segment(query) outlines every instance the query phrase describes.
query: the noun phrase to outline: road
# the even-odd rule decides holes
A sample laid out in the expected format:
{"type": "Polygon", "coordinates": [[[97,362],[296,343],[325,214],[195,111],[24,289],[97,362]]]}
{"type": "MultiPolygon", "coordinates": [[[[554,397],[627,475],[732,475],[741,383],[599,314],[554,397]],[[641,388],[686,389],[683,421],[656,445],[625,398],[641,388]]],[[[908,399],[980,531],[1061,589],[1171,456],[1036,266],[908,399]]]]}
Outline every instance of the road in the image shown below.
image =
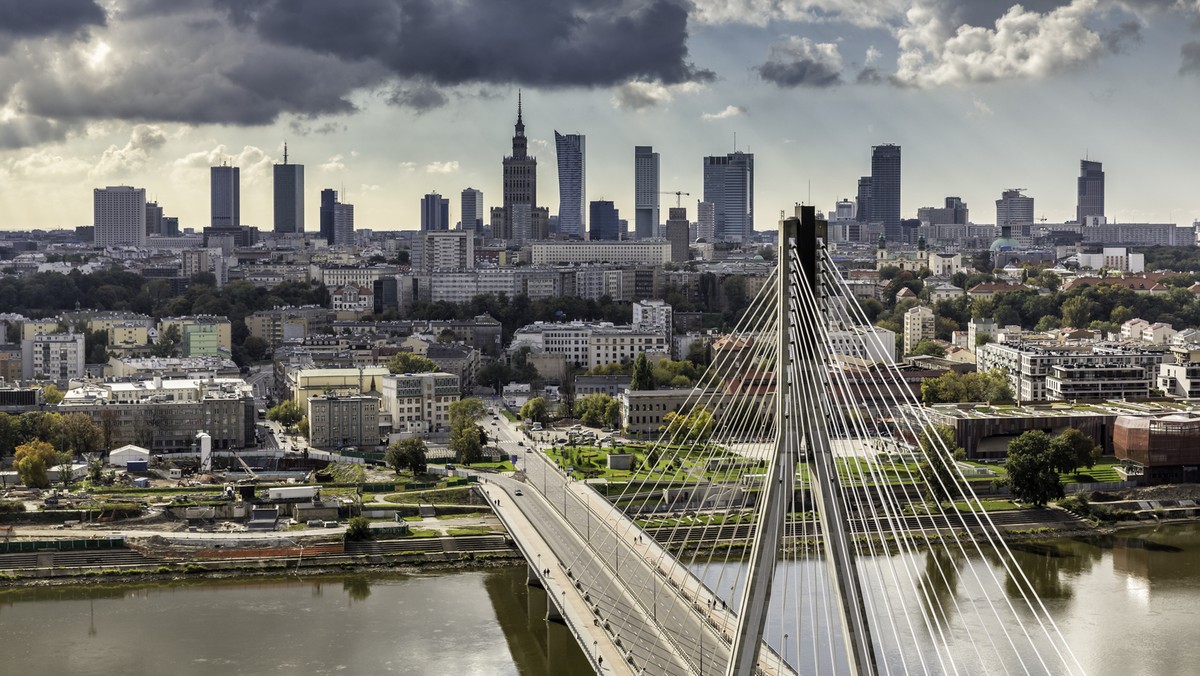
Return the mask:
{"type": "MultiPolygon", "coordinates": [[[[524,496],[512,498],[520,501],[520,506],[558,556],[562,566],[570,569],[592,599],[609,610],[602,615],[618,626],[617,633],[636,640],[623,642],[634,650],[636,664],[649,659],[648,673],[679,673],[724,674],[730,653],[724,635],[732,635],[736,622],[731,611],[722,607],[721,600],[642,532],[585,483],[568,479],[541,453],[529,447],[532,443],[513,425],[501,416],[491,428],[504,451],[517,455],[526,480],[524,496]],[[662,639],[650,640],[650,636],[660,636],[659,628],[664,629],[675,650],[668,650],[662,639]],[[680,665],[678,655],[682,655],[688,666],[680,665]],[[605,552],[604,558],[594,557],[595,552],[605,552]],[[671,585],[684,588],[679,593],[671,585]]],[[[777,657],[764,647],[764,660],[759,663],[768,673],[780,673],[777,657]]],[[[496,482],[511,493],[516,490],[514,481],[496,482]]]]}

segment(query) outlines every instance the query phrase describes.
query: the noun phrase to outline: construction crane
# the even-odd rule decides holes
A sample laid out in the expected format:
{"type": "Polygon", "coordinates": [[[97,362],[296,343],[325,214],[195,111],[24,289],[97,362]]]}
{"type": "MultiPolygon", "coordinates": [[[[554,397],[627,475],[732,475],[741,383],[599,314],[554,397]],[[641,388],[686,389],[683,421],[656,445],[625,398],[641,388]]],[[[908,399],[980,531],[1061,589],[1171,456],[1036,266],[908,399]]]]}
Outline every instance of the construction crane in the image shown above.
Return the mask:
{"type": "Polygon", "coordinates": [[[667,195],[675,195],[677,199],[677,208],[681,207],[681,197],[685,195],[690,196],[690,192],[676,191],[669,191],[667,192],[661,192],[658,194],[667,195]]]}

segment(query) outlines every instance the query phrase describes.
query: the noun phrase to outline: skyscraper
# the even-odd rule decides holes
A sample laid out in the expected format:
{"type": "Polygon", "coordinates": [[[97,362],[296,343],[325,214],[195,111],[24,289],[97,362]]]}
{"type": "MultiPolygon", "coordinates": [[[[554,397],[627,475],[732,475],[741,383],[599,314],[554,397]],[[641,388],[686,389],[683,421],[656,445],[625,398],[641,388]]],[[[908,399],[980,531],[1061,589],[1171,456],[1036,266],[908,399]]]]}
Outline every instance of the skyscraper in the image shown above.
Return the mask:
{"type": "Polygon", "coordinates": [[[327,243],[332,245],[334,241],[334,208],[337,203],[337,191],[332,189],[322,189],[321,195],[319,231],[321,236],[327,243]]]}
{"type": "Polygon", "coordinates": [[[1105,209],[1105,176],[1101,162],[1082,160],[1080,164],[1080,175],[1078,179],[1077,222],[1083,224],[1088,217],[1095,216],[1103,218],[1105,209]]]}
{"type": "Polygon", "coordinates": [[[997,219],[996,225],[1002,228],[1006,226],[1025,226],[1023,234],[1027,234],[1028,228],[1034,221],[1034,198],[1021,194],[1021,189],[1010,189],[1002,192],[1002,198],[996,201],[997,219]]]}
{"type": "Polygon", "coordinates": [[[273,169],[274,201],[274,224],[273,231],[277,233],[304,233],[304,165],[288,164],[288,150],[285,142],[282,164],[274,164],[273,169]]]}
{"type": "Polygon", "coordinates": [[[211,185],[211,228],[234,229],[241,227],[240,216],[240,168],[229,166],[223,163],[222,165],[211,167],[210,175],[211,185]]]}
{"type": "Polygon", "coordinates": [[[614,241],[620,239],[620,222],[619,213],[612,201],[592,201],[589,205],[590,240],[605,240],[614,241]]]}
{"type": "Polygon", "coordinates": [[[586,151],[585,136],[580,134],[561,134],[555,130],[560,199],[558,219],[558,232],[567,236],[583,238],[586,233],[585,227],[586,217],[584,212],[586,203],[586,151]]]}
{"type": "MultiPolygon", "coordinates": [[[[520,218],[525,219],[527,214],[531,214],[537,203],[536,177],[537,167],[537,159],[528,155],[528,140],[525,135],[521,99],[519,94],[517,120],[514,127],[515,131],[512,141],[512,154],[503,159],[503,204],[505,211],[505,233],[510,239],[515,232],[514,205],[525,205],[527,209],[521,211],[520,218]]],[[[527,220],[523,220],[521,227],[527,234],[530,230],[527,220]]]]}
{"type": "Polygon", "coordinates": [[[660,189],[660,155],[654,152],[652,146],[635,146],[635,235],[637,239],[647,239],[660,235],[659,193],[660,189]]]}
{"type": "Polygon", "coordinates": [[[468,187],[461,192],[461,230],[481,231],[484,224],[484,207],[482,191],[468,187]]]}
{"type": "Polygon", "coordinates": [[[738,151],[724,156],[709,156],[704,158],[704,202],[713,202],[715,211],[715,238],[719,241],[739,242],[748,241],[754,234],[754,155],[738,151]]]}
{"type": "Polygon", "coordinates": [[[670,244],[671,256],[671,261],[676,263],[690,260],[689,241],[689,232],[690,224],[688,220],[685,208],[669,208],[668,213],[669,217],[665,224],[665,232],[666,238],[670,244]]]}
{"type": "Polygon", "coordinates": [[[442,231],[449,230],[449,198],[444,198],[435,192],[424,195],[421,201],[421,231],[442,231]]]}
{"type": "Polygon", "coordinates": [[[164,215],[163,208],[155,202],[146,202],[146,231],[147,235],[162,235],[162,223],[164,215]]]}
{"type": "Polygon", "coordinates": [[[870,222],[882,223],[886,239],[890,242],[902,242],[901,217],[901,147],[893,144],[884,144],[873,147],[872,158],[870,222]]]}
{"type": "Polygon", "coordinates": [[[715,204],[711,202],[703,201],[699,201],[697,205],[697,240],[703,239],[706,242],[714,242],[716,238],[716,227],[715,204]]]}
{"type": "Polygon", "coordinates": [[[333,232],[334,234],[333,245],[352,245],[354,242],[354,208],[352,204],[348,204],[336,202],[333,209],[333,232]]]}
{"type": "Polygon", "coordinates": [[[870,223],[871,215],[872,178],[869,176],[864,176],[859,179],[857,188],[856,207],[856,220],[860,223],[870,223]]]}
{"type": "Polygon", "coordinates": [[[127,186],[111,186],[101,189],[95,189],[93,202],[94,210],[94,247],[101,248],[112,246],[144,246],[147,240],[146,229],[146,202],[144,189],[127,186]]]}

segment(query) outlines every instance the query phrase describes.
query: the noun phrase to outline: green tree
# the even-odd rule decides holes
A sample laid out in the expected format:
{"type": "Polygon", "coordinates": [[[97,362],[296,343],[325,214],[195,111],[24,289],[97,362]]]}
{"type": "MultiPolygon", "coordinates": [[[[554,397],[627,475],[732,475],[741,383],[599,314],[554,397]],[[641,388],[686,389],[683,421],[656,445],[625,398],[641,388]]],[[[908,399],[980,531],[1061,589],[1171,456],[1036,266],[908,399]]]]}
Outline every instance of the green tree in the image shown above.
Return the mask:
{"type": "Polygon", "coordinates": [[[271,346],[264,340],[256,336],[248,336],[242,341],[242,345],[248,358],[253,361],[263,361],[267,356],[271,346]]]}
{"type": "Polygon", "coordinates": [[[993,342],[993,336],[989,333],[985,332],[981,332],[976,334],[975,344],[977,348],[988,344],[993,342]]]}
{"type": "Polygon", "coordinates": [[[356,517],[352,517],[348,522],[345,538],[348,541],[365,541],[373,538],[370,526],[370,520],[365,517],[360,516],[356,517]]]}
{"type": "Polygon", "coordinates": [[[945,357],[946,352],[945,348],[940,344],[934,341],[928,340],[921,340],[913,348],[912,354],[920,356],[945,357]]]}
{"type": "Polygon", "coordinates": [[[512,376],[511,371],[507,365],[499,361],[493,361],[480,369],[477,375],[477,379],[481,384],[492,388],[496,394],[500,394],[504,386],[512,382],[512,376]]]}
{"type": "Polygon", "coordinates": [[[1050,501],[1063,497],[1064,493],[1055,459],[1051,450],[1051,440],[1047,434],[1039,430],[1034,430],[1023,433],[1008,445],[1008,457],[1004,466],[1008,474],[1007,483],[1014,497],[1038,507],[1043,506],[1050,501]]]}
{"type": "Polygon", "coordinates": [[[666,431],[668,438],[674,442],[693,442],[702,443],[708,440],[712,433],[715,426],[715,420],[710,412],[704,407],[697,407],[685,414],[677,412],[670,412],[663,416],[664,425],[662,429],[666,431]]]}
{"type": "Polygon", "coordinates": [[[596,393],[579,398],[576,402],[574,413],[575,417],[579,418],[583,424],[593,427],[615,427],[619,425],[620,417],[619,401],[609,395],[602,393],[596,393]]]}
{"type": "Polygon", "coordinates": [[[385,455],[385,461],[398,475],[402,469],[409,469],[415,474],[423,474],[427,469],[427,447],[425,441],[418,437],[397,440],[390,445],[385,455]]]}
{"type": "Polygon", "coordinates": [[[49,488],[48,469],[60,463],[60,455],[50,443],[37,439],[33,439],[16,447],[14,458],[14,465],[23,484],[32,488],[49,488]]]}
{"type": "Polygon", "coordinates": [[[47,384],[42,388],[46,404],[49,405],[56,406],[61,403],[65,396],[63,392],[59,390],[55,384],[47,384]]]}
{"type": "Polygon", "coordinates": [[[391,373],[421,373],[434,372],[439,370],[437,364],[431,359],[409,352],[402,351],[395,354],[389,362],[387,366],[391,373]]]}
{"type": "Polygon", "coordinates": [[[983,402],[993,403],[1011,401],[1013,397],[1012,389],[1004,372],[996,368],[988,372],[960,374],[951,370],[941,376],[923,381],[921,385],[921,396],[923,404],[983,402]]]}
{"type": "Polygon", "coordinates": [[[544,423],[548,421],[548,409],[546,401],[543,397],[535,397],[530,399],[524,404],[520,410],[520,415],[522,419],[533,422],[544,423]]]}
{"type": "Polygon", "coordinates": [[[151,354],[156,357],[171,357],[178,356],[180,351],[179,349],[182,339],[179,324],[171,324],[159,334],[157,341],[151,347],[151,354]]]}
{"type": "Polygon", "coordinates": [[[1058,471],[1063,472],[1074,472],[1077,476],[1081,467],[1092,468],[1100,456],[1102,448],[1088,436],[1078,429],[1070,428],[1053,439],[1050,446],[1050,450],[1058,471]]]}
{"type": "Polygon", "coordinates": [[[307,440],[310,439],[310,424],[307,416],[302,416],[296,423],[296,432],[307,440]]]}
{"type": "Polygon", "coordinates": [[[266,415],[268,419],[277,422],[286,428],[296,424],[304,417],[305,413],[299,404],[290,398],[284,400],[274,407],[268,410],[266,415]]]}
{"type": "Polygon", "coordinates": [[[71,413],[63,416],[61,432],[62,446],[61,450],[66,451],[74,455],[92,454],[99,450],[103,439],[100,427],[93,421],[90,415],[83,413],[71,413]]]}
{"type": "Polygon", "coordinates": [[[483,441],[477,421],[485,414],[486,409],[482,401],[477,398],[467,398],[451,404],[448,411],[450,422],[450,448],[454,453],[457,461],[468,465],[482,459],[483,441]]]}
{"type": "Polygon", "coordinates": [[[948,502],[963,496],[963,484],[961,475],[956,466],[957,462],[965,458],[965,451],[955,443],[955,431],[946,425],[929,425],[923,430],[920,440],[920,448],[922,456],[921,471],[926,481],[926,491],[929,498],[937,503],[948,502]]]}
{"type": "Polygon", "coordinates": [[[1088,326],[1091,320],[1091,316],[1095,309],[1095,304],[1083,296],[1072,296],[1062,303],[1062,314],[1064,325],[1076,328],[1083,328],[1088,326]]]}
{"type": "Polygon", "coordinates": [[[634,360],[630,388],[632,390],[651,390],[655,389],[652,371],[647,356],[645,352],[641,352],[634,360]]]}
{"type": "Polygon", "coordinates": [[[20,434],[18,417],[7,413],[0,413],[0,460],[15,452],[16,446],[20,444],[23,440],[20,434]]]}

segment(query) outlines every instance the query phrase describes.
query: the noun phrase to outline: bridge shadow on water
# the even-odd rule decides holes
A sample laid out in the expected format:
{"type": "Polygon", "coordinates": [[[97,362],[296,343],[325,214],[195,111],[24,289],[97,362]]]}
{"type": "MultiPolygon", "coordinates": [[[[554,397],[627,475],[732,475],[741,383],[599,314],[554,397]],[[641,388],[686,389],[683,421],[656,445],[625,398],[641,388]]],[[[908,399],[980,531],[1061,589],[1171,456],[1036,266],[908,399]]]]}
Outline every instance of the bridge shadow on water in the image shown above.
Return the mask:
{"type": "Polygon", "coordinates": [[[484,587],[492,602],[499,626],[505,637],[520,674],[532,676],[555,676],[565,674],[592,674],[592,668],[569,629],[563,624],[546,620],[547,598],[543,589],[527,585],[524,567],[489,570],[484,580],[484,587]]]}

